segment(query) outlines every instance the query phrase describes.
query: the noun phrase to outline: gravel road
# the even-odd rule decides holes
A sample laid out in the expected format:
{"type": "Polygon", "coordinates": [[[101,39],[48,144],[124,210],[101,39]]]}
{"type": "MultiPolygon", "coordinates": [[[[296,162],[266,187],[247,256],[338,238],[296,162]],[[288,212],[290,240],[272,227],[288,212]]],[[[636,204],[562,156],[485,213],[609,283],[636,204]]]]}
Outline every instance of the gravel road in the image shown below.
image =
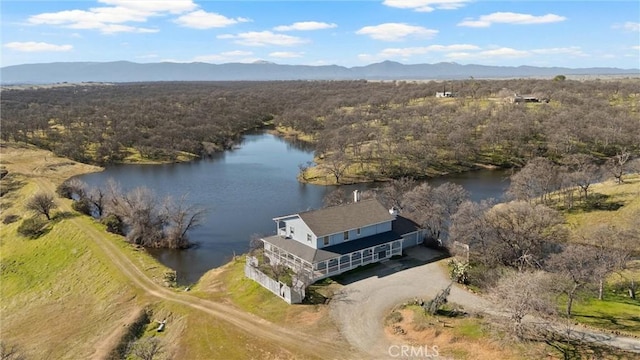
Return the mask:
{"type": "MultiPolygon", "coordinates": [[[[403,344],[392,344],[384,333],[383,321],[387,313],[395,306],[403,302],[417,297],[427,299],[433,298],[438,292],[449,285],[450,279],[440,262],[445,260],[438,261],[439,253],[424,247],[409,248],[406,257],[398,260],[390,260],[371,269],[354,274],[343,282],[344,286],[330,302],[330,313],[340,328],[343,336],[352,346],[369,355],[369,359],[392,359],[389,346],[403,344]]],[[[448,301],[463,306],[465,310],[499,314],[490,302],[475,294],[454,286],[451,291],[448,301]]],[[[620,337],[588,330],[580,337],[586,340],[592,340],[629,351],[640,353],[640,340],[632,338],[620,337]]]]}

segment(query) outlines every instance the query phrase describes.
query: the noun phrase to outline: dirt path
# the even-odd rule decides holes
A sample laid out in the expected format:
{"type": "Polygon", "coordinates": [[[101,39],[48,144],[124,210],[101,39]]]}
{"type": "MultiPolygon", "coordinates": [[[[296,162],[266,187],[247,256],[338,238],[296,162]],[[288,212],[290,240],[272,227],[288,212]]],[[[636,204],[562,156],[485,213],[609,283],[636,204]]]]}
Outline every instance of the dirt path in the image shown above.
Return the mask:
{"type": "MultiPolygon", "coordinates": [[[[121,271],[137,287],[143,290],[146,294],[155,298],[173,302],[199,310],[215,317],[241,329],[249,334],[281,345],[285,348],[311,357],[317,357],[325,359],[341,358],[343,353],[348,353],[350,349],[342,348],[334,343],[315,339],[313,342],[309,341],[309,336],[276,325],[256,316],[239,310],[227,305],[195,297],[188,294],[175,292],[156,283],[150,279],[121,252],[115,244],[105,238],[101,232],[91,227],[87,226],[80,220],[72,217],[69,221],[83,231],[86,236],[97,244],[108,257],[113,265],[121,271]]],[[[35,180],[41,188],[54,191],[52,184],[44,179],[39,178],[35,180]]],[[[64,212],[72,209],[63,208],[64,212]]],[[[95,358],[101,358],[97,353],[95,358]]]]}
{"type": "MultiPolygon", "coordinates": [[[[334,341],[320,339],[297,331],[293,331],[228,305],[200,298],[181,292],[176,292],[156,283],[144,273],[112,242],[100,231],[90,226],[82,218],[69,218],[69,222],[83,232],[89,240],[93,241],[109,259],[112,265],[124,274],[134,286],[142,290],[151,297],[150,301],[159,299],[183,305],[210,315],[217,320],[221,320],[244,331],[251,336],[266,340],[278,345],[296,355],[306,358],[343,359],[345,354],[353,353],[354,349],[350,348],[343,344],[338,344],[334,341]]],[[[78,172],[77,166],[84,166],[83,171],[98,171],[98,168],[77,164],[58,158],[53,155],[42,156],[42,150],[34,151],[27,149],[3,148],[3,162],[11,172],[21,173],[34,181],[41,190],[54,193],[56,188],[53,179],[60,182],[78,172]],[[11,155],[12,162],[6,162],[6,155],[11,155]]],[[[108,345],[112,342],[109,336],[96,347],[93,357],[97,359],[105,358],[111,350],[108,345]]],[[[60,211],[73,211],[67,202],[60,204],[60,211]]],[[[113,334],[119,330],[115,326],[109,333],[113,334]]]]}
{"type": "MultiPolygon", "coordinates": [[[[332,300],[330,304],[332,317],[339,325],[342,335],[356,348],[369,354],[371,359],[390,359],[390,346],[404,344],[393,344],[384,334],[384,318],[392,308],[408,300],[416,298],[430,299],[449,285],[450,279],[438,261],[403,269],[405,267],[400,260],[387,262],[368,272],[358,274],[359,278],[345,286],[332,300]]],[[[622,337],[596,331],[574,328],[571,333],[576,338],[618,348],[627,351],[640,353],[640,339],[622,337]]],[[[478,311],[496,315],[501,315],[489,301],[475,294],[454,286],[451,290],[449,301],[460,305],[469,311],[478,311]]],[[[409,249],[413,256],[428,258],[427,248],[409,249]]],[[[564,330],[559,327],[558,331],[564,330]]]]}

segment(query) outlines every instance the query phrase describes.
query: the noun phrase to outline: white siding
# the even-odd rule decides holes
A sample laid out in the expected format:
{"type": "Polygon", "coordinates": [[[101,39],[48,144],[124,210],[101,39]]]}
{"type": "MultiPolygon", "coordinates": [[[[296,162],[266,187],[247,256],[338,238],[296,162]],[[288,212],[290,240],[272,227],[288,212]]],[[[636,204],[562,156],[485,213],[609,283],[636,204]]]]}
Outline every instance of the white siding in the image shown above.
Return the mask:
{"type": "Polygon", "coordinates": [[[311,231],[304,221],[300,217],[295,219],[287,220],[286,225],[287,236],[305,245],[316,248],[315,235],[311,231]],[[307,241],[307,234],[312,234],[312,241],[310,242],[307,241]],[[295,233],[291,234],[291,229],[293,227],[295,233]]]}

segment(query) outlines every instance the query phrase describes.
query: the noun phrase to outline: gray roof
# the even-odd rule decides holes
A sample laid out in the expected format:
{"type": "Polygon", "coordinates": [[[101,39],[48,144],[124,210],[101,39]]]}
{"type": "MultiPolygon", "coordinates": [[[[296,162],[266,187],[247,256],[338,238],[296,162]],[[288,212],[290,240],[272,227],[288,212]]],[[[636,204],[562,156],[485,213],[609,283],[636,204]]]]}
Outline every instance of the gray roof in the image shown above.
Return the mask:
{"type": "Polygon", "coordinates": [[[382,233],[352,241],[349,241],[320,249],[315,249],[292,239],[288,239],[279,235],[263,238],[264,241],[274,245],[312,264],[316,262],[324,261],[367,248],[383,244],[402,239],[402,237],[393,231],[382,233]]]}
{"type": "Polygon", "coordinates": [[[384,206],[377,199],[368,199],[348,204],[336,206],[300,213],[299,215],[316,236],[323,236],[338,233],[345,231],[364,227],[369,225],[381,223],[394,220],[394,218],[384,206]]]}

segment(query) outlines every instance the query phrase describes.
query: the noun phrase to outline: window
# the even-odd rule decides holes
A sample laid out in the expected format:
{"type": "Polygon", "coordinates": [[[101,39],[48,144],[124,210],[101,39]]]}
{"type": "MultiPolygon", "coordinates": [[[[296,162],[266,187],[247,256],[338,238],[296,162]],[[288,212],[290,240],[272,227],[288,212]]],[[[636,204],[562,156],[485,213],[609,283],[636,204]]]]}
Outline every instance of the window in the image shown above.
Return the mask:
{"type": "Polygon", "coordinates": [[[358,236],[361,235],[361,228],[357,228],[356,233],[358,236]]]}
{"type": "Polygon", "coordinates": [[[312,236],[311,234],[307,234],[307,240],[308,242],[312,242],[312,236]]]}
{"type": "Polygon", "coordinates": [[[325,246],[329,245],[329,236],[324,236],[323,243],[325,246]]]}
{"type": "Polygon", "coordinates": [[[344,239],[345,241],[349,240],[349,231],[345,231],[343,235],[344,235],[344,239]]]}

